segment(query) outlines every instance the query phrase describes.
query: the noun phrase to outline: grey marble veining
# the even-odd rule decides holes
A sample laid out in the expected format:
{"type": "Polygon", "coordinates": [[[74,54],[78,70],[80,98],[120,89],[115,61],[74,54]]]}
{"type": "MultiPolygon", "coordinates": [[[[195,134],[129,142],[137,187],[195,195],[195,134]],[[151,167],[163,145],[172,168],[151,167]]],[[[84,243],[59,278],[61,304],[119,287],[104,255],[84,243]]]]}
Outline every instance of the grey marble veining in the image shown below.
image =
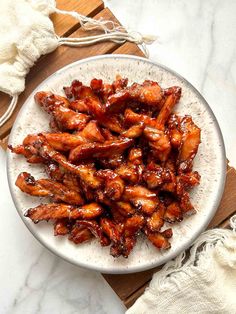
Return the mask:
{"type": "MultiPolygon", "coordinates": [[[[137,0],[107,0],[106,3],[123,24],[144,33],[149,33],[157,35],[158,39],[153,45],[149,46],[150,58],[172,68],[181,74],[200,90],[211,106],[220,124],[226,144],[227,155],[233,165],[236,166],[236,125],[235,121],[236,115],[236,21],[235,17],[236,7],[236,1],[232,0],[137,0]]],[[[0,151],[1,200],[0,205],[1,214],[0,229],[1,244],[0,251],[0,313],[19,314],[40,314],[55,313],[59,314],[124,313],[124,307],[98,273],[84,270],[64,262],[47,251],[35,240],[23,224],[18,215],[10,198],[6,180],[5,169],[4,153],[0,151]]]]}

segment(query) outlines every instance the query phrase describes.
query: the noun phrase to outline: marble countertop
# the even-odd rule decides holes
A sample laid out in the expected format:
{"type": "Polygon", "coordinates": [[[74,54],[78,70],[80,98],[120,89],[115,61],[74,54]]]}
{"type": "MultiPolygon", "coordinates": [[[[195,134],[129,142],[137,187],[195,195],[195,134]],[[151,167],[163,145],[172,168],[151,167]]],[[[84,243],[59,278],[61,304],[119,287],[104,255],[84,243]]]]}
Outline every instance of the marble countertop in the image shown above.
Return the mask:
{"type": "MultiPolygon", "coordinates": [[[[232,0],[197,0],[193,1],[183,0],[176,1],[170,0],[106,0],[106,4],[124,25],[144,33],[157,35],[158,39],[149,49],[151,59],[159,62],[175,70],[191,82],[205,97],[215,114],[222,130],[225,141],[227,156],[232,166],[236,166],[236,122],[236,107],[235,103],[236,95],[236,21],[235,17],[236,7],[236,1],[232,0]]],[[[0,225],[1,248],[0,253],[0,313],[21,314],[32,314],[57,313],[70,314],[74,313],[87,314],[95,313],[100,314],[106,313],[119,314],[125,312],[125,308],[99,273],[85,270],[71,265],[55,256],[42,247],[28,231],[19,217],[12,203],[7,183],[5,168],[5,153],[0,150],[1,201],[0,206],[2,213],[0,225]]]]}

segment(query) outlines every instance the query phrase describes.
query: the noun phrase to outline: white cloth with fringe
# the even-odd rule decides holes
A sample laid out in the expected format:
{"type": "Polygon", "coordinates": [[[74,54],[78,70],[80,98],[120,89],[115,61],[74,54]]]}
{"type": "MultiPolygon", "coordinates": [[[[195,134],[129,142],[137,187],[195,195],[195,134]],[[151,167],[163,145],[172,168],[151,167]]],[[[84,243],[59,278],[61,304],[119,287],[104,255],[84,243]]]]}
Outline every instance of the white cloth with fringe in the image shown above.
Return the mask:
{"type": "Polygon", "coordinates": [[[112,21],[101,19],[96,20],[82,15],[76,12],[67,11],[56,9],[56,0],[12,0],[8,1],[2,0],[0,3],[0,16],[2,24],[0,30],[0,91],[8,94],[13,97],[6,112],[0,119],[0,127],[9,119],[17,103],[18,96],[25,88],[25,77],[29,70],[40,56],[51,52],[61,45],[76,46],[78,47],[97,43],[103,41],[111,41],[121,43],[129,41],[142,45],[147,55],[147,50],[144,44],[150,44],[156,39],[152,36],[144,36],[137,32],[127,31],[121,26],[112,21]],[[82,28],[87,31],[97,29],[102,32],[95,36],[89,36],[78,38],[63,37],[59,38],[55,32],[53,24],[48,16],[53,13],[63,14],[71,16],[78,20],[82,28]]]}
{"type": "Polygon", "coordinates": [[[125,314],[174,314],[178,313],[185,314],[206,314],[210,313],[219,314],[236,314],[236,215],[231,218],[230,223],[233,230],[223,229],[215,229],[209,230],[200,235],[193,245],[190,251],[190,255],[187,258],[185,251],[174,260],[167,263],[159,272],[155,274],[149,286],[144,293],[125,314]]]}

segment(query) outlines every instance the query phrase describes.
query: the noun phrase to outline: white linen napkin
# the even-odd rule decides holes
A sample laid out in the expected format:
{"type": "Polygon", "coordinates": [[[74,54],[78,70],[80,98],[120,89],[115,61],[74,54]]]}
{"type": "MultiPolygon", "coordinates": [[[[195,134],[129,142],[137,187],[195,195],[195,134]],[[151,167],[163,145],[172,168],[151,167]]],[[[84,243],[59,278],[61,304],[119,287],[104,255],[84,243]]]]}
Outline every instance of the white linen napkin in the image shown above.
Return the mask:
{"type": "Polygon", "coordinates": [[[231,226],[233,230],[221,229],[208,230],[200,235],[191,248],[189,257],[187,259],[185,252],[181,254],[173,261],[171,261],[164,266],[162,270],[155,274],[149,286],[144,293],[125,314],[174,314],[178,313],[185,314],[207,314],[211,313],[218,314],[236,314],[236,215],[231,218],[231,226]]]}

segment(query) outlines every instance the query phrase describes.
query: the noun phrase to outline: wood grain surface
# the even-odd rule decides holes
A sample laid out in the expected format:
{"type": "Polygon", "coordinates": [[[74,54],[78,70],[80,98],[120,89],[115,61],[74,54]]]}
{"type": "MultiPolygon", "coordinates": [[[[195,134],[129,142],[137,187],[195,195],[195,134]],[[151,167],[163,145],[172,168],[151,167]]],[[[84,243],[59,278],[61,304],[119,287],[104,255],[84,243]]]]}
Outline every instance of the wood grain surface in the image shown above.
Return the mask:
{"type": "MultiPolygon", "coordinates": [[[[102,10],[104,8],[104,4],[103,1],[99,0],[78,0],[57,0],[57,8],[61,10],[72,11],[74,11],[83,15],[87,16],[92,17],[102,10]]],[[[79,21],[73,17],[69,15],[59,14],[55,13],[51,15],[52,23],[53,21],[55,31],[57,35],[63,37],[61,36],[66,37],[76,30],[76,29],[80,27],[79,21]]]]}
{"type": "MultiPolygon", "coordinates": [[[[112,53],[145,56],[137,45],[128,42],[121,45],[116,43],[108,42],[104,42],[89,47],[77,48],[62,46],[55,51],[45,56],[41,57],[28,74],[26,80],[26,90],[20,95],[16,110],[11,118],[0,130],[0,145],[6,150],[9,133],[19,110],[27,98],[31,93],[43,80],[56,71],[69,63],[91,56],[112,53]]],[[[127,307],[131,306],[135,301],[143,292],[148,285],[152,277],[153,273],[157,272],[161,267],[133,274],[121,275],[113,275],[103,274],[104,277],[127,307]]],[[[229,217],[235,213],[236,195],[236,170],[228,166],[227,172],[227,176],[224,194],[218,209],[208,228],[211,228],[219,226],[225,228],[229,227],[229,217]]],[[[104,3],[100,0],[70,0],[66,1],[62,0],[57,0],[57,7],[62,10],[75,11],[79,13],[97,18],[110,19],[119,23],[108,7],[104,9],[104,3]]],[[[59,36],[70,37],[78,37],[88,35],[80,26],[77,20],[72,17],[65,15],[53,14],[51,16],[56,32],[59,36]]],[[[10,98],[6,95],[0,92],[0,116],[4,113],[6,109],[10,98]]],[[[88,34],[98,34],[93,31],[88,34]]]]}

